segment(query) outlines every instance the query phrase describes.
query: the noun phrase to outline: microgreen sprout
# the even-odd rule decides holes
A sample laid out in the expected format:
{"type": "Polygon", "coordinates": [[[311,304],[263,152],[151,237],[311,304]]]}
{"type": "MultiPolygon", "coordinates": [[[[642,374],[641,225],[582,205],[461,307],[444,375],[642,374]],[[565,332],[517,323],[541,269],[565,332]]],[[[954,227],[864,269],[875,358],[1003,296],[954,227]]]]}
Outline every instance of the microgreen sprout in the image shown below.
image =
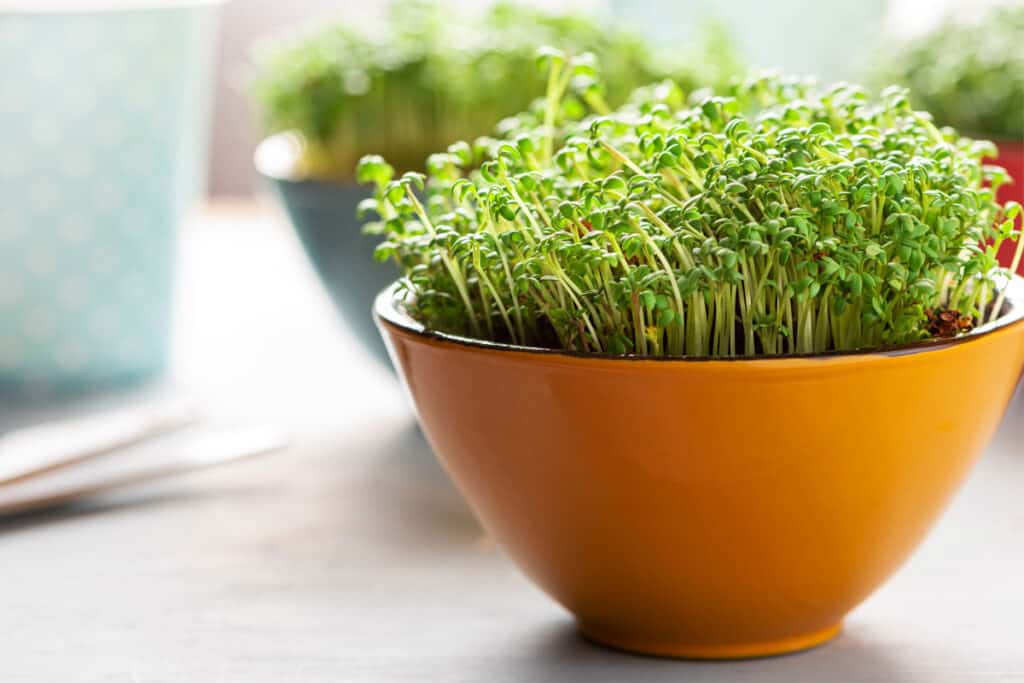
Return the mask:
{"type": "Polygon", "coordinates": [[[539,59],[548,76],[547,95],[528,111],[500,123],[500,136],[456,143],[427,160],[428,174],[407,173],[397,178],[385,159],[366,156],[359,165],[359,179],[376,184],[375,196],[362,207],[380,215],[367,229],[387,236],[376,255],[396,261],[405,271],[400,287],[406,309],[428,329],[500,342],[616,355],[722,357],[816,353],[903,344],[938,335],[958,334],[1000,315],[1008,274],[995,260],[1002,241],[1017,240],[1017,263],[1024,248],[1016,222],[1022,207],[993,199],[1006,171],[980,163],[993,147],[935,127],[928,114],[911,109],[905,89],[890,88],[874,99],[860,87],[844,84],[822,89],[811,82],[769,75],[753,75],[726,96],[708,93],[689,102],[671,81],[639,89],[625,106],[610,112],[602,97],[595,59],[546,49],[539,59]]]}

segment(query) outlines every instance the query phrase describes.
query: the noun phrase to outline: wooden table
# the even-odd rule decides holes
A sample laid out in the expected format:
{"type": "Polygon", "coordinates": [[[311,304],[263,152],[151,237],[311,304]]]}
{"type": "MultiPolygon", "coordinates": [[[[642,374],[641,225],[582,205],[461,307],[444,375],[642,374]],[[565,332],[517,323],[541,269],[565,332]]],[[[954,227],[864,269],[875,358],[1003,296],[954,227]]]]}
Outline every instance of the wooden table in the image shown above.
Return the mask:
{"type": "Polygon", "coordinates": [[[262,206],[221,204],[206,209],[185,232],[174,382],[221,420],[271,420],[287,426],[295,436],[290,452],[63,509],[0,522],[0,682],[119,682],[282,683],[352,681],[625,682],[668,681],[958,681],[1024,681],[1024,398],[1018,397],[992,448],[933,535],[898,575],[850,616],[845,633],[832,644],[806,654],[742,663],[695,663],[624,656],[589,644],[577,637],[569,616],[534,588],[485,537],[419,438],[396,382],[345,335],[277,212],[262,206]]]}

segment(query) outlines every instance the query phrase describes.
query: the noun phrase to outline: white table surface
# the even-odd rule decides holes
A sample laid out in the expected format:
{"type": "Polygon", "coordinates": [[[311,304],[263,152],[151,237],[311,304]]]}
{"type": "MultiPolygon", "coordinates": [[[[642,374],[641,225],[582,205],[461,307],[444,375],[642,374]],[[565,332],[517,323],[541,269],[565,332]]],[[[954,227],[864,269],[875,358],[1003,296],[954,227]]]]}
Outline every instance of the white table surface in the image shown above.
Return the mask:
{"type": "MultiPolygon", "coordinates": [[[[358,681],[616,682],[681,681],[889,682],[908,681],[1024,681],[1024,400],[1019,391],[996,441],[933,534],[903,570],[848,618],[845,633],[830,645],[804,654],[738,663],[699,663],[634,657],[605,650],[579,639],[567,614],[533,587],[482,533],[418,435],[396,382],[345,334],[276,210],[221,204],[205,211],[185,232],[173,385],[197,399],[216,420],[274,421],[292,430],[295,442],[289,452],[48,512],[0,520],[0,681],[267,683],[358,681]]],[[[0,419],[0,428],[27,418],[10,409],[0,419]]]]}

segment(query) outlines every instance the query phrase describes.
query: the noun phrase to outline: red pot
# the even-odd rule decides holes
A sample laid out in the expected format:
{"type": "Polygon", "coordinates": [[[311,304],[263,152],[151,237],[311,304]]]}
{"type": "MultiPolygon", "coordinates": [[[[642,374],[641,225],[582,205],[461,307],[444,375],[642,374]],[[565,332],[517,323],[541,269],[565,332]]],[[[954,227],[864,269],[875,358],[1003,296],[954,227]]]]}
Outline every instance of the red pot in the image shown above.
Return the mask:
{"type": "MultiPolygon", "coordinates": [[[[1011,200],[1024,204],[1024,141],[997,141],[998,159],[985,159],[985,163],[996,164],[1005,167],[1014,182],[1002,186],[999,191],[997,197],[1000,202],[1005,202],[1011,200]]],[[[1000,252],[1000,260],[1005,265],[1009,266],[1017,246],[1017,242],[1006,242],[1000,252]]],[[[1017,272],[1024,274],[1024,260],[1023,258],[1017,272]]]]}

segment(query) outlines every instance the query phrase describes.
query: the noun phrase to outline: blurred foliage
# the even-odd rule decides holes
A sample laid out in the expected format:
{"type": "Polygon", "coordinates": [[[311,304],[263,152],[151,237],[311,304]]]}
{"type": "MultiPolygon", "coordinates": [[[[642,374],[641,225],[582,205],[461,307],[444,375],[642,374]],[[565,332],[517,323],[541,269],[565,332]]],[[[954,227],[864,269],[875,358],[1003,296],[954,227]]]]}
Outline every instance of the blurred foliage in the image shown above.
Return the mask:
{"type": "Polygon", "coordinates": [[[1014,140],[1024,140],[1024,4],[993,8],[977,22],[956,22],[950,19],[928,34],[881,52],[876,59],[871,79],[878,84],[896,83],[909,87],[915,105],[932,113],[938,124],[952,126],[972,134],[1014,140]]]}
{"type": "Polygon", "coordinates": [[[339,23],[265,47],[255,55],[256,75],[250,87],[266,132],[295,131],[302,136],[304,151],[296,172],[305,176],[350,180],[357,160],[369,151],[386,155],[399,170],[421,169],[428,154],[454,141],[492,132],[495,121],[525,109],[532,100],[544,94],[544,76],[535,67],[535,53],[539,45],[552,45],[574,53],[593,51],[602,65],[602,80],[609,85],[606,98],[614,106],[621,104],[635,87],[669,76],[688,91],[702,86],[719,87],[743,68],[732,42],[721,26],[707,25],[700,43],[667,55],[656,54],[640,36],[580,14],[559,14],[503,3],[480,15],[460,16],[433,0],[392,2],[382,31],[375,32],[339,23]]]}

